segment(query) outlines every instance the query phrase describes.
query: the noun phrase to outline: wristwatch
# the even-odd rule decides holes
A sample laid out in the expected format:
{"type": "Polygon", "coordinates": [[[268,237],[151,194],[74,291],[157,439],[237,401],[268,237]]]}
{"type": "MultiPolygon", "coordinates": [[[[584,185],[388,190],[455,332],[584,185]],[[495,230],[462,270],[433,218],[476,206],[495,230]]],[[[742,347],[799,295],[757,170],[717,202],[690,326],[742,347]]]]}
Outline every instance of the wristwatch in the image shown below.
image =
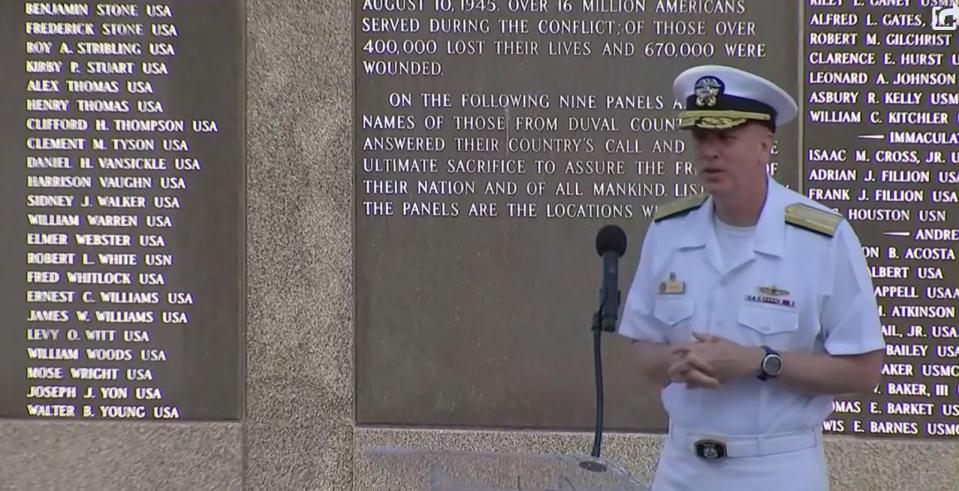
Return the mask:
{"type": "Polygon", "coordinates": [[[777,377],[782,372],[782,359],[779,353],[766,345],[762,346],[766,353],[761,362],[760,368],[759,379],[765,381],[768,379],[777,377]]]}

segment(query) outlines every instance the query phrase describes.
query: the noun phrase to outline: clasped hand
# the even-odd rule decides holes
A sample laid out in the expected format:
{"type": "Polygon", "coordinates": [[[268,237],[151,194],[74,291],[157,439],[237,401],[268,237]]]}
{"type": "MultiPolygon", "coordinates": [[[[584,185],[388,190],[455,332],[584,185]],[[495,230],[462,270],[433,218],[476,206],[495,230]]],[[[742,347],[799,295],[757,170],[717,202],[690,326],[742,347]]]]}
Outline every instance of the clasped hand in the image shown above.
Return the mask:
{"type": "Polygon", "coordinates": [[[717,388],[726,381],[755,372],[758,368],[763,352],[761,348],[744,346],[719,336],[697,332],[693,333],[695,340],[673,346],[670,352],[671,363],[667,373],[673,383],[685,383],[688,388],[717,388]]]}

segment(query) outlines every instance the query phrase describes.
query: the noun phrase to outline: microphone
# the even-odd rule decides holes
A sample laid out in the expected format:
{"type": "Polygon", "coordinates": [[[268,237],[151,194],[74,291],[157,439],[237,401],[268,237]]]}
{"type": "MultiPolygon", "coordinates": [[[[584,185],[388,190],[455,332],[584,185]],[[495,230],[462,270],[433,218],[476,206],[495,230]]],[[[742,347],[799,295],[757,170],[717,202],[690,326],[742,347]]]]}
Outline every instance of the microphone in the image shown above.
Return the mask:
{"type": "MultiPolygon", "coordinates": [[[[618,259],[624,254],[627,244],[626,234],[620,227],[613,225],[606,225],[598,233],[596,239],[596,251],[603,259],[603,284],[600,294],[600,307],[593,317],[594,363],[596,387],[596,412],[595,431],[591,456],[595,459],[599,459],[601,451],[603,427],[603,389],[601,335],[603,331],[615,332],[619,308],[620,294],[618,287],[618,259]]],[[[594,472],[605,472],[608,468],[603,462],[596,460],[584,460],[579,463],[581,468],[594,472]]]]}
{"type": "Polygon", "coordinates": [[[596,239],[596,250],[603,260],[603,284],[600,294],[600,307],[599,314],[601,322],[601,329],[610,332],[615,331],[620,301],[620,292],[618,288],[618,260],[625,252],[627,245],[627,238],[625,232],[619,227],[615,225],[606,225],[598,233],[596,239]]]}

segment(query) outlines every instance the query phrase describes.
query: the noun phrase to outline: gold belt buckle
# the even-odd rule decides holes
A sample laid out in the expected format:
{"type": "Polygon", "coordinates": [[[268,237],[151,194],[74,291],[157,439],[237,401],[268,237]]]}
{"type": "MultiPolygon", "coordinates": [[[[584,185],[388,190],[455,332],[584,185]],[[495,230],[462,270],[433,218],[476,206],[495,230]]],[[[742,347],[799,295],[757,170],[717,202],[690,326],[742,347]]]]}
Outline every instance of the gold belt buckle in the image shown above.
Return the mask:
{"type": "Polygon", "coordinates": [[[695,452],[697,456],[706,460],[713,461],[717,461],[726,458],[727,454],[725,443],[721,441],[712,439],[702,439],[695,442],[695,452]]]}

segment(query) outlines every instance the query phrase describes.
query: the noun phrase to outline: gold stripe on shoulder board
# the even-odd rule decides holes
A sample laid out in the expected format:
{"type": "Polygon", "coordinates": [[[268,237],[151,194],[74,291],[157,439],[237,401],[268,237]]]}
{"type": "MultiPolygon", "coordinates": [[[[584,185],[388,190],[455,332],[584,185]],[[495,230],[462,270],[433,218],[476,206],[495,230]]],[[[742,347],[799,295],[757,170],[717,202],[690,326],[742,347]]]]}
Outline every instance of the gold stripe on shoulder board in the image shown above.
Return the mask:
{"type": "Polygon", "coordinates": [[[794,203],[786,207],[785,212],[785,219],[787,223],[831,237],[834,235],[837,228],[842,219],[841,215],[829,212],[801,203],[794,203]]]}
{"type": "Polygon", "coordinates": [[[657,207],[656,213],[654,215],[654,221],[659,221],[699,207],[706,201],[708,195],[704,193],[682,198],[666,203],[657,207]]]}

